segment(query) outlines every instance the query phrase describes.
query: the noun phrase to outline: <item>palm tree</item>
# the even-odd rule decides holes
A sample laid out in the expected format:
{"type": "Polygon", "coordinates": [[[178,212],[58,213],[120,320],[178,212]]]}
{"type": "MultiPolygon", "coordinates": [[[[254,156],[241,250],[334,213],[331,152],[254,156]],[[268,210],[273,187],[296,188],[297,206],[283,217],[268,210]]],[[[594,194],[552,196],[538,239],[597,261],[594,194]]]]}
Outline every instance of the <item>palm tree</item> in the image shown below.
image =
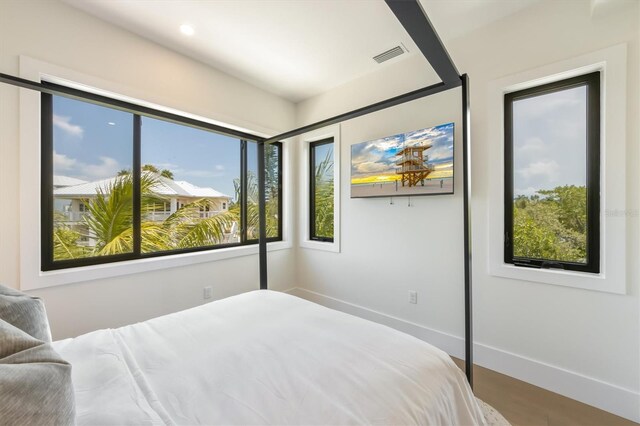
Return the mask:
{"type": "Polygon", "coordinates": [[[311,213],[315,215],[316,235],[333,238],[334,234],[334,174],[333,149],[330,149],[321,163],[316,166],[314,175],[315,183],[315,211],[311,213]]]}
{"type": "Polygon", "coordinates": [[[205,199],[201,199],[185,205],[164,221],[162,225],[172,244],[172,248],[177,249],[210,246],[224,242],[225,235],[225,231],[231,228],[233,222],[239,221],[239,216],[235,211],[231,210],[207,217],[201,218],[200,212],[215,209],[212,201],[205,199]]]}
{"type": "MultiPolygon", "coordinates": [[[[88,231],[85,236],[96,241],[95,247],[82,246],[78,242],[83,235],[65,226],[58,226],[54,231],[54,259],[58,260],[129,253],[133,252],[133,182],[131,173],[118,175],[107,187],[98,189],[96,196],[87,203],[88,214],[83,219],[88,231]]],[[[153,173],[143,173],[140,181],[141,197],[141,251],[145,253],[214,245],[224,241],[226,230],[230,228],[233,222],[239,220],[239,215],[233,211],[224,212],[210,217],[202,218],[200,212],[214,209],[211,200],[201,199],[185,205],[163,222],[147,221],[143,219],[155,208],[156,203],[162,203],[168,200],[152,191],[158,183],[158,176],[153,173]]]]}
{"type": "MultiPolygon", "coordinates": [[[[227,211],[208,217],[201,218],[201,212],[215,210],[212,201],[205,199],[200,199],[183,206],[162,222],[149,221],[144,219],[155,207],[157,203],[163,203],[168,200],[152,191],[158,183],[160,175],[173,180],[173,173],[169,170],[160,170],[152,164],[146,164],[142,166],[143,172],[140,179],[141,199],[141,251],[145,253],[215,245],[224,242],[226,231],[230,229],[233,223],[240,221],[240,203],[234,203],[227,211]]],[[[83,219],[88,231],[85,235],[64,226],[57,226],[54,232],[54,259],[58,260],[129,253],[133,253],[133,180],[130,170],[121,170],[116,177],[107,187],[99,189],[95,197],[87,202],[88,214],[83,219]],[[84,236],[96,241],[93,247],[79,245],[79,239],[84,236]]],[[[279,172],[276,146],[268,145],[265,151],[267,190],[267,237],[273,237],[278,235],[279,193],[279,172]]],[[[247,239],[257,239],[259,226],[258,205],[259,194],[256,174],[249,172],[247,178],[247,239]]],[[[234,183],[238,200],[240,191],[240,182],[237,178],[234,183]]]]}
{"type": "MultiPolygon", "coordinates": [[[[98,256],[128,253],[133,252],[133,182],[131,174],[118,176],[105,188],[99,188],[95,197],[87,205],[89,214],[84,217],[84,221],[89,230],[89,236],[96,241],[91,256],[98,256]]],[[[154,222],[141,222],[142,251],[149,251],[166,250],[170,248],[170,243],[160,223],[154,222]]],[[[151,211],[157,202],[163,202],[166,200],[151,191],[157,183],[157,179],[152,173],[143,173],[140,180],[141,198],[141,215],[143,216],[151,211]]]]}
{"type": "MultiPolygon", "coordinates": [[[[247,239],[254,240],[259,238],[259,202],[258,180],[255,173],[248,171],[247,176],[247,239]]],[[[267,178],[267,200],[265,204],[266,210],[266,229],[267,237],[274,237],[278,235],[278,212],[279,208],[278,191],[278,182],[277,175],[272,175],[275,181],[269,181],[267,178]]],[[[240,199],[240,192],[241,190],[240,179],[234,179],[234,184],[236,199],[240,199]]],[[[240,203],[235,203],[228,211],[233,212],[239,217],[240,215],[240,203]]]]}

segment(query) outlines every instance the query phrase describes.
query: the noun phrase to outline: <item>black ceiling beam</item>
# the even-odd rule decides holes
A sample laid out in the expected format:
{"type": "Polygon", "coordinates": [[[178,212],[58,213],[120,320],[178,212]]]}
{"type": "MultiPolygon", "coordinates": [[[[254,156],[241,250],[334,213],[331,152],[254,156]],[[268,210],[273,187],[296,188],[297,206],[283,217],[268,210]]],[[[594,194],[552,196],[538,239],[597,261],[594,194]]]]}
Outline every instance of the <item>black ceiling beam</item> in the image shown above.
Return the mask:
{"type": "Polygon", "coordinates": [[[435,94],[462,85],[461,80],[460,79],[449,84],[439,83],[432,85],[388,99],[320,121],[268,138],[263,142],[270,143],[280,141],[312,131],[348,120],[369,114],[380,110],[388,108],[435,94]]]}
{"type": "Polygon", "coordinates": [[[395,15],[442,81],[447,84],[459,83],[461,77],[426,13],[418,0],[384,0],[388,6],[395,15]]]}

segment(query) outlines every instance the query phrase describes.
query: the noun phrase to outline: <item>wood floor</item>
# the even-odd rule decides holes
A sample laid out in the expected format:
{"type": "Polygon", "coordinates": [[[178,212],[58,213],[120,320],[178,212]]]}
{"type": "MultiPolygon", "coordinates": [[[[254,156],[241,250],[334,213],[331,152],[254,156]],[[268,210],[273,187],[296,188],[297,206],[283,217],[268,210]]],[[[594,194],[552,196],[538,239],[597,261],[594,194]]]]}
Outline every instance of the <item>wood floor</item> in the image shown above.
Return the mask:
{"type": "MultiPolygon", "coordinates": [[[[571,426],[575,425],[586,426],[638,426],[638,424],[582,403],[485,368],[475,365],[474,370],[474,392],[476,396],[495,408],[514,426],[571,426]]],[[[464,369],[464,362],[454,358],[455,363],[464,369]]]]}

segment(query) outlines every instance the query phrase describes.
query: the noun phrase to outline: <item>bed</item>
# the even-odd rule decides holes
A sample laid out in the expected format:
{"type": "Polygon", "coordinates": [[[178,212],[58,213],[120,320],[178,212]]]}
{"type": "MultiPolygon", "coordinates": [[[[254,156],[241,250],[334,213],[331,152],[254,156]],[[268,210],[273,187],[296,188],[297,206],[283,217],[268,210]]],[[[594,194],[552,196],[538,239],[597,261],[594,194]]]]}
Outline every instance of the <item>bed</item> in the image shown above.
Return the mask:
{"type": "Polygon", "coordinates": [[[287,294],[266,290],[257,290],[122,328],[101,330],[53,343],[54,348],[71,364],[78,424],[393,424],[465,425],[484,424],[483,415],[463,374],[446,353],[420,340],[382,325],[339,312],[287,294]]]}

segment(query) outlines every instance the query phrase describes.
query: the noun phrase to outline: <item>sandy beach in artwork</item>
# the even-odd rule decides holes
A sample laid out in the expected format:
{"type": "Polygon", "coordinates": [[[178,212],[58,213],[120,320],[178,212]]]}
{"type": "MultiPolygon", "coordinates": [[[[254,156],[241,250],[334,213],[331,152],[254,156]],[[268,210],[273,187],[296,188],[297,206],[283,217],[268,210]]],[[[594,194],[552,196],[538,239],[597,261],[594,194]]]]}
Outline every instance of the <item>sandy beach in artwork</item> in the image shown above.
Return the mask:
{"type": "Polygon", "coordinates": [[[434,194],[442,194],[453,193],[453,178],[444,178],[442,179],[427,179],[424,186],[419,185],[414,187],[402,187],[400,181],[380,183],[351,184],[351,198],[397,196],[408,196],[434,194]]]}

